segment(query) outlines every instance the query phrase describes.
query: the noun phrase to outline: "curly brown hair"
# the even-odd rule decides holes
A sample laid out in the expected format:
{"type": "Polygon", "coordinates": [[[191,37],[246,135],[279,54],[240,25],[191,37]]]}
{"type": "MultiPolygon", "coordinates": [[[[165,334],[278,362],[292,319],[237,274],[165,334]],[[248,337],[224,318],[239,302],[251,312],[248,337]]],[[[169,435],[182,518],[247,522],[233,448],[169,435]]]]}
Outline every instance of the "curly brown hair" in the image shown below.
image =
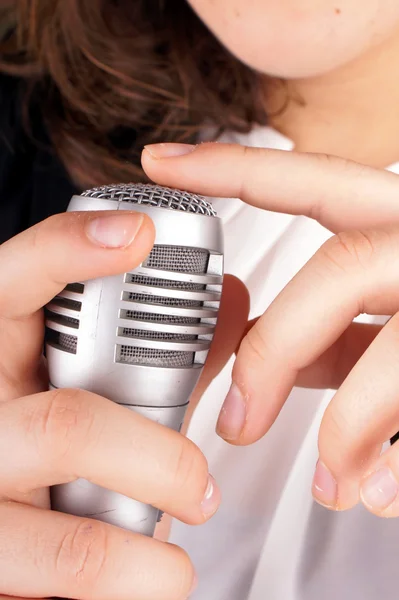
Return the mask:
{"type": "Polygon", "coordinates": [[[266,119],[260,98],[258,76],[232,56],[212,35],[184,0],[9,0],[7,12],[11,25],[0,46],[0,70],[24,77],[30,94],[39,95],[41,109],[50,138],[73,181],[80,187],[143,178],[140,162],[141,149],[146,144],[158,141],[193,141],[206,124],[217,125],[218,131],[226,129],[247,131],[253,123],[264,123],[266,119]]]}

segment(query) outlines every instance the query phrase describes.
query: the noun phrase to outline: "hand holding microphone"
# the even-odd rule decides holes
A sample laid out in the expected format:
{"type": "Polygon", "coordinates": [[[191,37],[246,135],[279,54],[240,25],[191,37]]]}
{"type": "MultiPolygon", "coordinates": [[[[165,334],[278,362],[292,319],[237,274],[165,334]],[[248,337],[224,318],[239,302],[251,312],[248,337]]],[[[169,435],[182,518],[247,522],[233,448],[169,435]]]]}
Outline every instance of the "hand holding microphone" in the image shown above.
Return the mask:
{"type": "MultiPolygon", "coordinates": [[[[118,274],[130,274],[150,256],[155,236],[153,224],[143,205],[136,211],[120,210],[72,212],[52,217],[0,246],[0,401],[0,449],[2,458],[0,470],[0,535],[3,552],[0,564],[1,595],[29,598],[50,597],[145,600],[186,599],[194,583],[193,568],[185,552],[174,546],[91,518],[50,511],[49,486],[82,480],[130,499],[153,506],[190,524],[202,524],[217,510],[219,495],[215,482],[209,477],[207,462],[198,448],[179,433],[100,395],[97,390],[62,389],[58,377],[81,376],[85,362],[52,374],[53,383],[61,388],[47,392],[48,382],[42,354],[44,318],[41,308],[55,298],[67,298],[62,308],[71,312],[70,299],[80,294],[81,286],[73,286],[62,293],[67,284],[105,278],[109,281],[119,280],[126,289],[117,289],[115,306],[109,308],[110,318],[117,323],[120,310],[136,310],[130,300],[122,299],[121,292],[134,293],[132,286],[142,286],[141,280],[130,283],[118,274]]],[[[187,402],[187,393],[175,394],[176,401],[172,402],[174,390],[188,390],[194,384],[191,364],[186,371],[190,382],[173,383],[171,392],[163,380],[153,388],[150,377],[146,377],[143,395],[134,381],[125,383],[120,371],[107,390],[110,394],[127,393],[126,398],[136,404],[144,404],[147,381],[154,415],[164,409],[154,401],[168,397],[164,413],[187,402]]],[[[78,337],[77,353],[62,353],[79,360],[79,346],[91,343],[82,317],[94,317],[96,307],[90,303],[98,282],[81,293],[82,311],[69,319],[61,309],[47,316],[59,338],[48,343],[67,344],[69,335],[78,337]],[[61,327],[69,332],[62,337],[61,327]],[[86,298],[90,307],[86,314],[86,298]]],[[[106,335],[114,334],[110,356],[126,360],[134,355],[128,350],[112,354],[118,344],[132,349],[131,338],[112,326],[106,335]]],[[[101,363],[93,382],[104,381],[114,368],[143,369],[128,362],[101,363]]],[[[238,338],[231,337],[237,321],[233,312],[226,311],[229,322],[222,354],[230,355],[238,338]]],[[[141,337],[140,357],[155,358],[147,337],[141,337]]],[[[163,273],[162,280],[189,283],[180,271],[171,277],[163,273]]],[[[154,311],[150,302],[147,315],[179,312],[181,307],[154,311]]],[[[171,333],[166,324],[159,321],[155,332],[171,333]]],[[[190,346],[189,355],[195,354],[197,340],[183,340],[190,346]]],[[[176,288],[163,288],[163,298],[172,298],[176,288]]],[[[154,331],[153,322],[147,318],[141,331],[154,331]]],[[[190,328],[189,336],[199,323],[178,324],[190,328]]],[[[208,342],[206,338],[198,343],[201,354],[208,342]]],[[[176,211],[157,208],[154,212],[172,214],[176,211]]],[[[180,407],[174,423],[176,429],[181,418],[180,407]]],[[[189,246],[198,245],[191,231],[189,246]]],[[[137,330],[136,323],[118,327],[137,330]]],[[[201,332],[213,328],[213,323],[205,324],[201,332]]],[[[194,289],[189,292],[200,296],[205,291],[194,289]]],[[[191,306],[188,311],[211,309],[191,306]]],[[[208,277],[197,272],[193,279],[208,277]]],[[[200,216],[204,220],[214,221],[214,217],[200,216]]],[[[101,327],[105,324],[100,314],[98,323],[101,327]]],[[[174,350],[180,359],[182,350],[174,350]]],[[[104,340],[101,352],[107,351],[104,340]]],[[[138,292],[148,295],[147,289],[138,292]]],[[[208,284],[196,281],[194,285],[208,284]]]]}
{"type": "MultiPolygon", "coordinates": [[[[46,345],[50,383],[55,388],[79,388],[100,394],[127,408],[179,432],[189,401],[203,369],[214,335],[221,298],[223,275],[223,245],[221,224],[211,205],[200,196],[152,185],[134,184],[95,188],[73,198],[68,211],[96,210],[140,211],[152,218],[156,231],[155,245],[148,257],[136,269],[109,277],[70,284],[49,304],[46,311],[47,339],[46,345]]],[[[145,535],[153,535],[159,512],[157,506],[142,505],[140,490],[136,491],[135,500],[80,478],[52,489],[52,507],[60,511],[84,517],[92,517],[145,535]]],[[[163,474],[159,469],[146,475],[162,480],[163,474]]],[[[207,493],[211,495],[213,483],[210,479],[207,493]]],[[[109,456],[115,449],[109,446],[109,456]]]]}

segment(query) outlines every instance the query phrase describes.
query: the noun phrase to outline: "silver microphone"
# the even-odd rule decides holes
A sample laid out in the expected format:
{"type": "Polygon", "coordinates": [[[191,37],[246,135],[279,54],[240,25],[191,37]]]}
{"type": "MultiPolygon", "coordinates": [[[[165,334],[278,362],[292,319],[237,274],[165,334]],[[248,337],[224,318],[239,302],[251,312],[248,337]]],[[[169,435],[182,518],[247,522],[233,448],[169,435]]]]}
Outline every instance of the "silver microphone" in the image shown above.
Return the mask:
{"type": "MultiPolygon", "coordinates": [[[[114,276],[70,284],[46,306],[46,352],[51,388],[79,388],[96,393],[175,430],[180,430],[189,401],[203,368],[211,345],[217,320],[223,281],[223,240],[221,223],[210,203],[198,195],[150,184],[121,184],[94,188],[72,198],[67,211],[134,210],[148,214],[156,228],[155,245],[146,260],[133,271],[114,276]]],[[[73,482],[55,486],[51,490],[52,509],[66,513],[93,518],[146,535],[152,536],[160,514],[158,509],[93,484],[81,478],[73,482]]]]}

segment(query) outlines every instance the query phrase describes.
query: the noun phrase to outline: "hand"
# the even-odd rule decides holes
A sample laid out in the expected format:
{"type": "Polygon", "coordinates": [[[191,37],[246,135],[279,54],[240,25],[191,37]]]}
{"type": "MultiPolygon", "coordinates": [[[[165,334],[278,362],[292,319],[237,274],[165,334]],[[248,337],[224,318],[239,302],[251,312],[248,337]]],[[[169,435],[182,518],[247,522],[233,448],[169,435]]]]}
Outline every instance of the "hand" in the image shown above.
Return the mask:
{"type": "Polygon", "coordinates": [[[154,239],[154,228],[148,217],[131,213],[101,213],[87,212],[57,215],[21,234],[0,247],[0,454],[0,594],[29,598],[50,597],[145,600],[183,600],[189,595],[194,579],[193,568],[188,557],[180,548],[122,530],[99,522],[50,511],[48,486],[70,481],[80,477],[143,502],[152,504],[190,524],[204,523],[216,510],[220,499],[216,485],[209,476],[206,460],[197,447],[181,435],[96,395],[78,390],[46,391],[48,383],[42,356],[43,330],[43,306],[68,283],[129,271],[137,266],[150,252],[154,239]],[[209,484],[213,484],[213,494],[209,495],[209,484]]]}
{"type": "Polygon", "coordinates": [[[236,197],[259,208],[312,217],[336,234],[314,256],[280,294],[260,319],[250,324],[241,344],[233,371],[233,384],[219,419],[218,428],[220,434],[231,443],[245,445],[256,441],[268,431],[294,385],[319,388],[339,388],[324,416],[319,435],[319,459],[313,486],[314,497],[323,505],[338,510],[350,509],[361,500],[371,512],[386,517],[399,516],[399,444],[381,455],[382,444],[399,430],[399,290],[399,178],[392,173],[376,170],[328,156],[298,154],[223,144],[203,144],[197,147],[163,144],[144,149],[142,160],[145,171],[156,182],[211,196],[236,197]],[[353,319],[361,313],[395,315],[384,328],[353,323],[353,319]]]}

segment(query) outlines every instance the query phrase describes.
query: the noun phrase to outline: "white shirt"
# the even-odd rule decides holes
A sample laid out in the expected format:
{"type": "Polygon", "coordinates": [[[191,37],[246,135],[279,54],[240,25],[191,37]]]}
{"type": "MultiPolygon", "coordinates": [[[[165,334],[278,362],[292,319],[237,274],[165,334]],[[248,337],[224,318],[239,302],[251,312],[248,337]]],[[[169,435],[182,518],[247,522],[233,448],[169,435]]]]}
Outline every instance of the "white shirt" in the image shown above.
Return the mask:
{"type": "MultiPolygon", "coordinates": [[[[222,491],[223,501],[218,513],[204,526],[192,527],[174,521],[171,540],[188,551],[199,575],[199,586],[192,600],[373,600],[399,596],[399,519],[385,520],[373,516],[360,506],[348,512],[340,513],[331,512],[317,505],[312,499],[311,486],[317,456],[317,435],[323,413],[334,392],[328,391],[294,389],[276,423],[260,442],[245,448],[229,446],[214,433],[218,414],[231,382],[232,359],[203,397],[192,420],[188,436],[201,448],[222,491]]],[[[248,287],[251,297],[251,318],[262,314],[279,292],[331,234],[317,223],[306,218],[272,213],[249,206],[236,199],[215,199],[213,203],[224,224],[225,240],[225,271],[239,277],[248,287]]],[[[227,134],[220,140],[253,146],[292,150],[292,142],[270,128],[256,127],[249,135],[227,134]]],[[[399,173],[399,164],[389,169],[399,173]]]]}

